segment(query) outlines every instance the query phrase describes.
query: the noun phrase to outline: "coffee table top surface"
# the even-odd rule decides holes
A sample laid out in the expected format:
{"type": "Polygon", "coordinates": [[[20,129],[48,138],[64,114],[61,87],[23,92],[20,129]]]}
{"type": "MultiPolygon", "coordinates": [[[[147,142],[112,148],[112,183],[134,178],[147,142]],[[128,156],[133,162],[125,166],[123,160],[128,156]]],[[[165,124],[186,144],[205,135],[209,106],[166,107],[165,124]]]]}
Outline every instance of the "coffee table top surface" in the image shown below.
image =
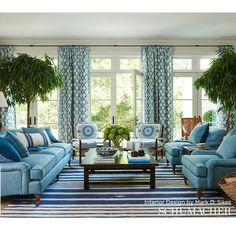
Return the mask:
{"type": "MultiPolygon", "coordinates": [[[[90,148],[85,157],[82,161],[81,166],[84,167],[82,166],[100,165],[105,166],[103,165],[110,166],[116,166],[120,165],[124,166],[124,165],[128,167],[129,166],[149,165],[153,165],[157,166],[159,165],[158,163],[146,148],[145,150],[146,156],[150,157],[150,161],[141,163],[128,163],[128,158],[126,157],[119,158],[116,162],[114,158],[110,158],[99,156],[97,153],[96,148],[90,148]]],[[[139,158],[142,159],[142,157],[139,158]]]]}

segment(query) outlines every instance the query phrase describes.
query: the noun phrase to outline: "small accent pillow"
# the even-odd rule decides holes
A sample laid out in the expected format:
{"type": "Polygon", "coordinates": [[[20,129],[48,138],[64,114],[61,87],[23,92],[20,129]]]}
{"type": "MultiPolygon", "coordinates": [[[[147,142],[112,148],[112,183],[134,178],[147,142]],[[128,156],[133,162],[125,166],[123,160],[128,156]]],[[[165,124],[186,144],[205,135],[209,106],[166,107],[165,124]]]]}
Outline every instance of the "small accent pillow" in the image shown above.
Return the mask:
{"type": "Polygon", "coordinates": [[[201,125],[199,122],[193,129],[190,134],[189,139],[189,141],[195,144],[198,143],[203,143],[205,142],[209,132],[209,124],[205,124],[201,125]]]}
{"type": "Polygon", "coordinates": [[[216,155],[217,154],[224,159],[229,159],[236,158],[236,135],[230,135],[232,136],[225,137],[221,144],[216,151],[216,155]]]}
{"type": "Polygon", "coordinates": [[[22,161],[21,157],[17,151],[14,147],[7,139],[0,137],[0,154],[4,157],[14,162],[20,162],[22,161]]]}
{"type": "Polygon", "coordinates": [[[41,132],[37,133],[23,133],[17,132],[16,135],[21,142],[28,148],[42,146],[50,146],[51,143],[49,138],[45,130],[41,132]]]}
{"type": "Polygon", "coordinates": [[[97,125],[96,124],[88,123],[86,124],[77,124],[76,127],[76,132],[75,134],[76,138],[81,139],[96,139],[98,135],[97,125]]]}
{"type": "Polygon", "coordinates": [[[15,148],[18,152],[21,157],[27,157],[29,156],[29,152],[25,146],[25,145],[21,143],[21,142],[17,137],[17,136],[12,133],[7,131],[5,136],[5,140],[6,138],[15,148]]]}
{"type": "Polygon", "coordinates": [[[144,124],[140,124],[138,128],[138,138],[143,138],[154,139],[158,138],[159,134],[160,136],[160,131],[161,127],[160,124],[156,124],[142,123],[144,124]]]}

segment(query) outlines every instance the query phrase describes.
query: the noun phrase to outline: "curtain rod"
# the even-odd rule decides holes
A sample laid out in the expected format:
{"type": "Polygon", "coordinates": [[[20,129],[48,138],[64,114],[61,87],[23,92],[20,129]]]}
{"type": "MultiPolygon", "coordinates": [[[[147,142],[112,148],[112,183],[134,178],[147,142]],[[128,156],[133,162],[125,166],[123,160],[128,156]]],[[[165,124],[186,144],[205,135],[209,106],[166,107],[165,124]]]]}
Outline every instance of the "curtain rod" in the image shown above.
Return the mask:
{"type": "MultiPolygon", "coordinates": [[[[160,45],[155,44],[143,45],[119,45],[115,44],[107,45],[89,45],[83,44],[73,45],[63,44],[59,45],[51,44],[40,44],[36,45],[32,44],[27,44],[9,45],[1,45],[0,43],[0,46],[5,46],[22,47],[51,47],[68,46],[77,46],[94,47],[136,47],[151,46],[155,46],[153,45],[160,46],[165,46],[182,47],[215,47],[222,46],[220,45],[211,45],[213,44],[207,45],[197,45],[199,44],[193,45],[164,45],[160,44],[160,45]]],[[[231,46],[233,45],[221,45],[223,46],[231,46]]]]}

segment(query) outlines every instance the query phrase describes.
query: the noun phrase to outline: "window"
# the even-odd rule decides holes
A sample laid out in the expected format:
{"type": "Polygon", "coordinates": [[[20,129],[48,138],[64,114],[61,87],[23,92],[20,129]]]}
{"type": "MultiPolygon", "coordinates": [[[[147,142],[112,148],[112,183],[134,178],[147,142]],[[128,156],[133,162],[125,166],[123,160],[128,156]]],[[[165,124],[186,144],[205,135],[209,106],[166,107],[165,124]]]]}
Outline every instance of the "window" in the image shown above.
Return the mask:
{"type": "Polygon", "coordinates": [[[173,85],[173,105],[174,109],[173,124],[174,128],[173,129],[174,138],[179,138],[181,135],[181,117],[193,117],[194,115],[202,117],[203,122],[207,122],[214,127],[216,123],[216,105],[210,102],[208,98],[204,95],[204,91],[198,90],[194,87],[194,81],[202,75],[202,71],[208,69],[210,65],[211,58],[201,58],[201,56],[192,56],[189,58],[174,58],[173,63],[174,72],[173,85]]]}
{"type": "Polygon", "coordinates": [[[142,120],[141,103],[142,105],[142,79],[134,74],[134,69],[139,69],[140,65],[140,60],[137,58],[121,58],[117,57],[107,58],[100,58],[96,57],[91,59],[91,116],[92,122],[97,123],[99,131],[102,131],[107,124],[116,123],[126,126],[133,130],[135,123],[142,120]]]}
{"type": "Polygon", "coordinates": [[[173,131],[174,137],[180,137],[181,131],[181,118],[184,117],[192,117],[193,111],[193,88],[192,90],[193,84],[193,77],[187,76],[189,77],[187,77],[183,75],[182,76],[173,78],[174,84],[173,82],[173,87],[174,95],[173,93],[174,118],[173,123],[174,129],[173,131]]]}

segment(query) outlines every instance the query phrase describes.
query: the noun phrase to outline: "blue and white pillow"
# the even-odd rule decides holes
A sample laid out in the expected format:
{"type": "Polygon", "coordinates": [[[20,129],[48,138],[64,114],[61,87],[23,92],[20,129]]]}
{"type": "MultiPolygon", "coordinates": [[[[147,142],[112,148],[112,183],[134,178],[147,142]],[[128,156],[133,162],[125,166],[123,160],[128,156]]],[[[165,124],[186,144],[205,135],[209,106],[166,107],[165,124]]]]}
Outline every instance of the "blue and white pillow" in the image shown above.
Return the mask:
{"type": "Polygon", "coordinates": [[[21,142],[17,137],[17,136],[12,133],[8,131],[7,131],[5,136],[4,138],[8,140],[15,148],[17,150],[21,157],[27,157],[29,156],[29,152],[25,146],[25,145],[21,143],[21,142]]]}
{"type": "Polygon", "coordinates": [[[75,133],[76,138],[81,139],[96,139],[98,137],[98,133],[97,126],[96,124],[77,124],[76,127],[76,135],[75,133]]]}
{"type": "Polygon", "coordinates": [[[142,138],[155,139],[159,137],[161,128],[160,124],[154,124],[142,123],[144,124],[140,124],[138,128],[138,138],[142,138]]]}
{"type": "Polygon", "coordinates": [[[27,147],[25,148],[38,147],[42,146],[45,147],[45,146],[47,147],[51,145],[51,143],[49,138],[45,130],[38,133],[29,133],[17,132],[16,135],[19,140],[27,147]]]}

